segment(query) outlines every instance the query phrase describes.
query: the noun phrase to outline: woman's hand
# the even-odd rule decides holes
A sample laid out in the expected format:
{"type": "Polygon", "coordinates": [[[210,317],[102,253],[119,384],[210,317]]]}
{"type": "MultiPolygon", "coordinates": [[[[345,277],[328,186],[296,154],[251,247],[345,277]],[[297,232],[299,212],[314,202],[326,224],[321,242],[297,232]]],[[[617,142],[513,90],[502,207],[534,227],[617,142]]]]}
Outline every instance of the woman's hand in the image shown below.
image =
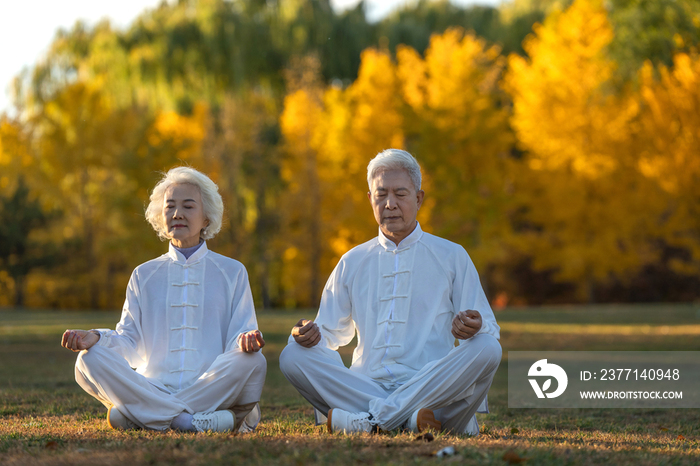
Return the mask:
{"type": "Polygon", "coordinates": [[[62,346],[75,352],[88,349],[95,345],[99,340],[100,336],[90,331],[80,330],[67,330],[63,333],[61,345],[62,346]]]}
{"type": "Polygon", "coordinates": [[[242,350],[247,353],[256,352],[260,350],[266,344],[261,333],[258,329],[253,331],[247,332],[242,334],[239,340],[239,345],[242,350]]]}

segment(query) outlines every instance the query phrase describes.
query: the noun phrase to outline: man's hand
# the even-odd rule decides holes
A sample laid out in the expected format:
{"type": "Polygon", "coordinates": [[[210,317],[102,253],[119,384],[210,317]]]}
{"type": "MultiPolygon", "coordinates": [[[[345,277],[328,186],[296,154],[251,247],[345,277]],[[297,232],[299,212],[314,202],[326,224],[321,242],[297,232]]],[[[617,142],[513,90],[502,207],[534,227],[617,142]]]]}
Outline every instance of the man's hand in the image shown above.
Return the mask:
{"type": "Polygon", "coordinates": [[[239,345],[242,350],[247,353],[256,352],[260,350],[266,344],[261,333],[259,330],[254,330],[242,334],[239,341],[239,345]]]}
{"type": "Polygon", "coordinates": [[[317,325],[313,321],[302,319],[301,318],[293,328],[291,333],[297,343],[307,348],[311,348],[319,343],[321,339],[321,332],[317,325]]]}
{"type": "Polygon", "coordinates": [[[460,311],[457,316],[453,319],[452,326],[452,335],[459,340],[465,340],[472,337],[481,329],[482,323],[482,319],[480,313],[475,310],[460,311]]]}
{"type": "Polygon", "coordinates": [[[88,349],[95,345],[98,341],[100,337],[93,332],[82,330],[66,330],[63,335],[61,345],[62,346],[75,352],[88,349]]]}

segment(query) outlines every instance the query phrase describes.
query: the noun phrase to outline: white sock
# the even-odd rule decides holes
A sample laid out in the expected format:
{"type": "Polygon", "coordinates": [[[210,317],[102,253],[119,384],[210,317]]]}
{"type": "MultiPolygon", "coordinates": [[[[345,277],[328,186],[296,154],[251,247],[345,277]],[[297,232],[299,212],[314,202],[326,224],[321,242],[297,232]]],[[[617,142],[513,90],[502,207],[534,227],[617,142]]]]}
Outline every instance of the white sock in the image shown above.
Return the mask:
{"type": "Polygon", "coordinates": [[[192,423],[193,415],[183,411],[171,421],[170,427],[177,430],[184,431],[192,431],[196,430],[192,423]]]}

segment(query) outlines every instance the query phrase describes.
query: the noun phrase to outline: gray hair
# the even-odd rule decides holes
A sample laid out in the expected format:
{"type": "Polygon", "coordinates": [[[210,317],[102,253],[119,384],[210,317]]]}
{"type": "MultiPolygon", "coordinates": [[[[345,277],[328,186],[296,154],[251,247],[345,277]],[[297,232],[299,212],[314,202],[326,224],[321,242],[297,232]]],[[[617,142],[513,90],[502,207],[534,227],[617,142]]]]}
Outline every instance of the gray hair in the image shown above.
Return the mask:
{"type": "Polygon", "coordinates": [[[367,181],[371,190],[372,181],[379,172],[396,169],[402,169],[406,170],[414,185],[417,192],[421,189],[421,170],[419,165],[415,158],[409,153],[403,150],[395,149],[386,149],[375,156],[369,163],[367,169],[367,181]]]}
{"type": "Polygon", "coordinates": [[[177,167],[168,171],[156,185],[150,197],[150,201],[145,213],[146,218],[162,240],[170,239],[167,233],[167,225],[163,213],[165,191],[173,184],[190,184],[195,186],[199,189],[202,199],[203,212],[208,224],[199,235],[205,240],[211,239],[221,230],[223,214],[223,203],[222,198],[218,191],[218,186],[206,175],[190,167],[177,167]]]}

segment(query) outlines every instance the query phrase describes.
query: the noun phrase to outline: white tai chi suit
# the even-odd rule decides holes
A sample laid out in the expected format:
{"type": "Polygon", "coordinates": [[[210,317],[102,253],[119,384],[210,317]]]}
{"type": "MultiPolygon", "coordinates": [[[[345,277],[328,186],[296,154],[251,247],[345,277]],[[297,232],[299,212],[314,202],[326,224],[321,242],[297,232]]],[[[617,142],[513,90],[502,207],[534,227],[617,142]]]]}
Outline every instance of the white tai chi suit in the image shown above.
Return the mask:
{"type": "Polygon", "coordinates": [[[241,263],[208,250],[205,242],[188,260],[171,245],[167,254],[138,266],[132,273],[121,318],[115,330],[99,329],[100,338],[97,344],[79,354],[76,365],[76,379],[81,387],[108,407],[113,406],[140,427],[161,430],[169,428],[171,420],[183,412],[191,413],[227,409],[235,411],[237,427],[245,420],[247,428],[254,428],[260,420],[259,402],[266,375],[266,360],[260,352],[244,353],[237,343],[242,333],[258,329],[255,311],[246,270],[241,263]]]}
{"type": "Polygon", "coordinates": [[[418,224],[414,231],[397,246],[380,232],[378,237],[354,248],[342,257],[325,286],[316,322],[322,334],[321,342],[310,349],[296,343],[292,336],[280,357],[280,366],[286,377],[317,410],[324,414],[332,407],[352,412],[369,412],[380,428],[390,430],[400,427],[418,408],[432,409],[445,430],[478,435],[475,411],[488,412],[486,396],[501,358],[499,327],[481,286],[477,272],[466,251],[459,245],[424,232],[418,224]],[[453,318],[463,310],[478,310],[484,323],[476,336],[459,342],[457,348],[451,331],[453,318]],[[357,329],[358,342],[350,369],[345,367],[336,349],[351,342],[357,329]]]}

